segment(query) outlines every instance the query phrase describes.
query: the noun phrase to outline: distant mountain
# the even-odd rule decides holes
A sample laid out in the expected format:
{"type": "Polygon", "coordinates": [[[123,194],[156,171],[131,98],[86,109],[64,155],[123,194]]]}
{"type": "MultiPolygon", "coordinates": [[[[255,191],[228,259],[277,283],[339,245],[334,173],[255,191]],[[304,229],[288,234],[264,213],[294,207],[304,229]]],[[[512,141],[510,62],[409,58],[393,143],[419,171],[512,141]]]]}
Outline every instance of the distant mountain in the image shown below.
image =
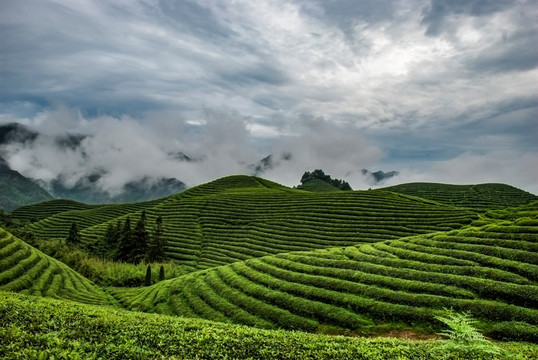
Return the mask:
{"type": "MultiPolygon", "coordinates": [[[[41,179],[35,179],[27,178],[9,167],[3,158],[0,164],[0,207],[6,210],[11,210],[20,206],[56,198],[69,199],[91,204],[104,203],[144,201],[164,197],[183,190],[187,187],[183,182],[175,178],[152,178],[146,177],[128,182],[120,190],[117,195],[111,195],[99,187],[99,181],[106,173],[95,173],[81,178],[72,186],[67,186],[64,178],[60,175],[50,181],[45,182],[41,179]]],[[[17,144],[31,148],[32,144],[40,137],[54,148],[63,151],[71,151],[80,152],[84,155],[84,150],[81,145],[88,135],[67,133],[51,137],[32,130],[21,124],[15,123],[0,125],[0,155],[7,159],[7,146],[17,144]]],[[[168,154],[173,159],[189,162],[196,161],[182,152],[168,154]]]]}
{"type": "Polygon", "coordinates": [[[361,172],[364,175],[369,178],[369,184],[374,185],[382,183],[386,180],[396,176],[400,174],[396,171],[383,172],[383,171],[370,172],[370,171],[366,169],[362,169],[361,172]]]}
{"type": "Polygon", "coordinates": [[[272,153],[254,164],[249,165],[248,168],[252,171],[252,175],[258,176],[264,173],[265,171],[270,170],[279,165],[281,162],[288,161],[292,159],[292,154],[288,152],[283,152],[275,161],[275,157],[272,153]]]}
{"type": "Polygon", "coordinates": [[[183,152],[179,151],[180,152],[170,153],[168,155],[169,157],[175,160],[179,160],[181,162],[191,162],[196,161],[196,160],[187,155],[183,152]]]}
{"type": "Polygon", "coordinates": [[[8,123],[10,124],[0,125],[0,145],[4,145],[12,143],[19,143],[32,142],[37,138],[39,134],[29,129],[23,125],[16,123],[8,123]]]}
{"type": "Polygon", "coordinates": [[[167,178],[151,179],[146,177],[136,181],[131,181],[124,185],[120,192],[116,195],[111,195],[107,192],[99,189],[97,184],[102,175],[100,174],[95,174],[79,180],[73,187],[66,187],[62,181],[56,179],[51,182],[50,188],[51,193],[57,198],[64,198],[91,204],[114,203],[136,202],[160,198],[182,191],[187,187],[184,183],[174,178],[167,178]]]}
{"type": "Polygon", "coordinates": [[[10,211],[23,205],[31,204],[49,200],[53,198],[50,194],[30,179],[25,177],[15,170],[12,170],[4,159],[0,157],[0,209],[10,211]]]}

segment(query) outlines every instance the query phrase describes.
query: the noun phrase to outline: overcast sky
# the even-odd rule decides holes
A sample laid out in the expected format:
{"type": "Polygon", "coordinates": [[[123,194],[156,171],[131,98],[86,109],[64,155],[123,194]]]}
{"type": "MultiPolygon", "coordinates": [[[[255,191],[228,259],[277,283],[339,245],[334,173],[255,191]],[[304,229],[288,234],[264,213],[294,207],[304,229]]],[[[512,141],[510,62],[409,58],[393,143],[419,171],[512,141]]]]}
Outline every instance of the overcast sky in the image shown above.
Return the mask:
{"type": "Polygon", "coordinates": [[[279,165],[263,176],[294,186],[304,171],[320,167],[338,179],[347,177],[355,188],[367,186],[360,177],[360,169],[401,171],[393,182],[430,181],[454,183],[505,182],[538,194],[538,2],[531,0],[334,0],[212,1],[164,0],[160,1],[2,0],[0,4],[0,123],[19,122],[51,135],[63,132],[89,134],[78,154],[50,149],[45,141],[30,148],[11,148],[4,154],[12,167],[27,175],[49,178],[69,172],[74,179],[98,168],[110,174],[104,187],[113,187],[132,178],[150,175],[175,177],[191,185],[217,177],[245,171],[245,166],[273,152],[279,165]],[[169,155],[180,151],[199,160],[196,164],[179,164],[169,155]],[[292,160],[278,161],[285,152],[292,153],[292,160]]]}

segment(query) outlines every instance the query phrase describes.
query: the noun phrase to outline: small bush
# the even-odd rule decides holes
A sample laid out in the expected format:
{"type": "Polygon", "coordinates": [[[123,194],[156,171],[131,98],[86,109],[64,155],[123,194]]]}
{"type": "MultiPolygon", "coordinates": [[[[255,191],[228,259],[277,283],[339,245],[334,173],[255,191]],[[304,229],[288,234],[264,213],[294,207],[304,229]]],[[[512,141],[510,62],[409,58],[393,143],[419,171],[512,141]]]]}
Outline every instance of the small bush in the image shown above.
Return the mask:
{"type": "Polygon", "coordinates": [[[493,324],[487,334],[493,338],[501,340],[524,341],[538,343],[538,326],[529,324],[525,322],[510,321],[508,322],[502,322],[493,324]]]}

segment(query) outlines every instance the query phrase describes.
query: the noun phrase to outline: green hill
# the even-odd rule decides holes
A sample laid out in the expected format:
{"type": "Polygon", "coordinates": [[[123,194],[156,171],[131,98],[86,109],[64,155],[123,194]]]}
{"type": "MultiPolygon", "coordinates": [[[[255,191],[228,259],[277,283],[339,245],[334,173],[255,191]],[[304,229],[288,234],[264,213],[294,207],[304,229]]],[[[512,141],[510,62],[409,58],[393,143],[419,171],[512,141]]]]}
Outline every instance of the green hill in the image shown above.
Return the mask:
{"type": "Polygon", "coordinates": [[[24,219],[41,218],[41,220],[26,226],[25,230],[32,233],[38,238],[44,239],[57,238],[66,238],[73,222],[77,223],[79,229],[83,229],[107,222],[127,214],[133,213],[156,205],[163,201],[163,198],[151,201],[136,203],[104,205],[88,205],[67,200],[54,200],[39,204],[23,207],[14,211],[14,217],[24,219]],[[77,210],[67,210],[71,208],[79,209],[77,210]],[[47,214],[53,214],[48,217],[47,214]]]}
{"type": "Polygon", "coordinates": [[[432,183],[409,183],[383,188],[383,190],[391,191],[432,200],[441,203],[461,207],[465,207],[479,211],[491,209],[500,209],[506,207],[523,205],[538,200],[538,196],[506,184],[455,185],[432,183]]]}
{"type": "Polygon", "coordinates": [[[29,179],[25,177],[18,172],[10,169],[6,162],[0,157],[0,209],[10,211],[23,205],[42,202],[53,198],[49,193],[29,179]]]}
{"type": "Polygon", "coordinates": [[[318,179],[314,179],[309,181],[308,181],[303,184],[297,186],[297,189],[309,191],[344,191],[340,189],[331,184],[330,184],[325,181],[318,179]]]}
{"type": "Polygon", "coordinates": [[[447,307],[459,311],[469,311],[479,319],[487,332],[495,333],[496,327],[507,328],[519,326],[519,335],[538,342],[538,201],[520,210],[524,217],[514,221],[503,221],[484,226],[408,237],[374,243],[304,252],[291,252],[244,261],[193,273],[143,289],[118,289],[113,292],[123,305],[132,309],[243,324],[265,328],[282,328],[314,332],[340,329],[344,331],[372,331],[377,327],[386,328],[386,324],[402,323],[412,326],[435,323],[434,317],[443,313],[447,307]]]}
{"type": "MultiPolygon", "coordinates": [[[[148,227],[152,227],[158,215],[163,218],[164,235],[168,242],[166,250],[168,257],[194,269],[203,269],[271,254],[318,249],[381,241],[436,231],[446,231],[469,224],[477,215],[469,211],[407,198],[386,191],[309,192],[292,189],[259,178],[247,176],[233,176],[217,180],[191,189],[170,198],[151,208],[146,209],[148,227]]],[[[74,214],[63,213],[32,225],[29,229],[39,236],[58,236],[67,234],[74,214]],[[59,222],[59,216],[66,218],[63,222],[59,222]]],[[[85,224],[100,222],[89,219],[89,213],[85,211],[81,234],[85,243],[99,242],[107,227],[106,222],[90,227],[85,224]]],[[[93,216],[99,216],[104,209],[96,209],[93,216]]],[[[130,214],[132,220],[138,219],[139,213],[130,214]]]]}
{"type": "Polygon", "coordinates": [[[18,292],[25,294],[69,299],[84,303],[95,304],[108,304],[109,301],[102,291],[85,278],[80,275],[64,264],[46,255],[0,228],[0,290],[18,292]]]}
{"type": "MultiPolygon", "coordinates": [[[[144,203],[91,207],[62,200],[21,208],[20,218],[43,217],[24,228],[42,239],[65,238],[73,221],[77,222],[86,246],[98,242],[108,225],[128,216],[135,222],[142,210],[146,210],[149,232],[157,217],[162,216],[168,256],[187,268],[182,276],[145,287],[101,289],[72,269],[0,229],[0,357],[16,351],[19,358],[46,357],[45,349],[55,356],[150,358],[171,356],[209,358],[219,351],[223,358],[354,358],[358,356],[378,358],[427,358],[436,351],[442,359],[444,350],[457,358],[495,359],[464,350],[460,345],[449,351],[434,342],[423,342],[419,351],[400,342],[378,343],[373,347],[365,340],[290,332],[275,329],[349,335],[410,333],[414,335],[437,333],[443,329],[436,316],[445,315],[448,307],[459,312],[470,311],[478,320],[477,327],[491,338],[538,342],[538,200],[519,207],[503,207],[493,194],[509,199],[515,188],[495,185],[496,192],[482,192],[482,204],[494,204],[480,215],[460,205],[472,204],[456,193],[453,200],[459,207],[440,203],[439,198],[428,199],[386,190],[315,192],[292,189],[254,176],[228,176],[163,199],[144,203]],[[93,304],[122,306],[130,310],[181,316],[185,318],[126,312],[111,308],[99,308],[93,304]],[[66,299],[91,305],[31,298],[6,292],[66,299]],[[268,330],[237,327],[238,323],[268,330]]],[[[522,345],[513,349],[535,355],[536,345],[522,345]]],[[[448,189],[443,184],[429,188],[448,189]]]]}
{"type": "Polygon", "coordinates": [[[105,205],[91,205],[65,199],[56,199],[35,204],[22,206],[14,210],[11,214],[14,219],[34,221],[43,219],[57,214],[63,212],[74,210],[86,210],[104,206],[105,205]]]}

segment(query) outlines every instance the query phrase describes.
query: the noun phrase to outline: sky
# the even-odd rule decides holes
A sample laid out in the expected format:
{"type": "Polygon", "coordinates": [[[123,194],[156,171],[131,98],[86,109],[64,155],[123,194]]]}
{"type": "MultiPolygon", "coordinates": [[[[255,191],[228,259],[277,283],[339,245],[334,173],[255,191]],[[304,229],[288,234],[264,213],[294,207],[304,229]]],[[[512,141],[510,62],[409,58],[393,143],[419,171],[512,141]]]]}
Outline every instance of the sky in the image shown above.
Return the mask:
{"type": "Polygon", "coordinates": [[[261,176],[289,185],[297,185],[303,172],[321,168],[336,178],[345,178],[356,190],[372,186],[359,170],[398,170],[400,174],[384,185],[414,181],[431,181],[459,184],[503,182],[538,194],[538,2],[531,0],[198,0],[127,0],[101,1],[1,0],[0,5],[0,124],[18,122],[44,134],[35,144],[15,144],[0,150],[10,166],[24,175],[49,181],[59,177],[69,185],[94,172],[104,174],[98,185],[107,191],[118,191],[125,182],[144,177],[176,177],[191,186],[226,175],[249,172],[248,166],[273,153],[274,167],[261,176]],[[56,146],[55,137],[65,133],[85,135],[77,148],[67,149],[56,146]],[[180,151],[196,161],[178,161],[180,151]]]}

